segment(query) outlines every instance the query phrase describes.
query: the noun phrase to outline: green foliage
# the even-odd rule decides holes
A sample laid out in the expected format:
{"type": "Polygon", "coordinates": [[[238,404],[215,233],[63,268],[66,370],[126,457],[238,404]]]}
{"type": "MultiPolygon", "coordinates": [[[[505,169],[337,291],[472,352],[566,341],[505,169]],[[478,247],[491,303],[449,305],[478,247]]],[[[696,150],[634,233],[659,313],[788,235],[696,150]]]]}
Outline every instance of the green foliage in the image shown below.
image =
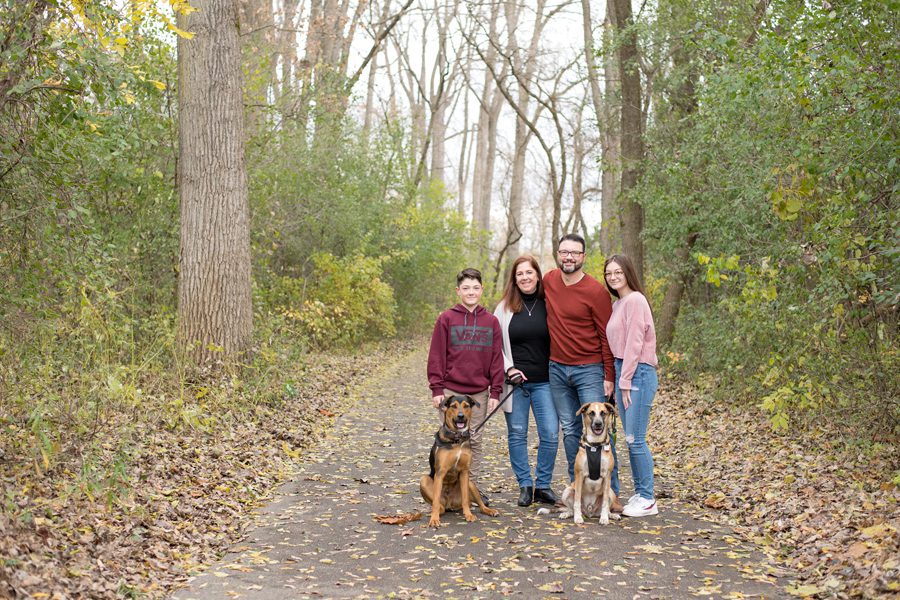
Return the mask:
{"type": "Polygon", "coordinates": [[[646,209],[646,236],[652,271],[672,277],[685,269],[674,260],[689,233],[698,233],[686,303],[680,315],[673,351],[685,355],[676,367],[692,373],[715,372],[723,391],[755,397],[770,414],[775,427],[786,427],[791,419],[837,411],[857,416],[854,422],[881,434],[897,434],[898,407],[883,399],[899,397],[897,331],[900,214],[897,210],[897,147],[900,100],[896,83],[898,5],[869,0],[824,10],[821,6],[775,1],[753,35],[753,14],[734,7],[718,15],[703,4],[679,9],[690,13],[696,24],[668,38],[660,33],[673,19],[658,13],[659,22],[646,24],[649,37],[686,51],[689,57],[657,88],[658,110],[648,130],[649,157],[637,196],[646,209]],[[685,73],[696,73],[696,111],[678,112],[685,73]]]}
{"type": "Polygon", "coordinates": [[[335,344],[349,346],[366,339],[386,339],[395,334],[394,316],[396,311],[393,290],[382,278],[382,260],[360,255],[341,259],[327,253],[313,254],[314,274],[307,282],[308,287],[300,288],[296,279],[282,280],[281,305],[277,308],[285,318],[296,323],[298,330],[306,339],[320,347],[335,344]]]}

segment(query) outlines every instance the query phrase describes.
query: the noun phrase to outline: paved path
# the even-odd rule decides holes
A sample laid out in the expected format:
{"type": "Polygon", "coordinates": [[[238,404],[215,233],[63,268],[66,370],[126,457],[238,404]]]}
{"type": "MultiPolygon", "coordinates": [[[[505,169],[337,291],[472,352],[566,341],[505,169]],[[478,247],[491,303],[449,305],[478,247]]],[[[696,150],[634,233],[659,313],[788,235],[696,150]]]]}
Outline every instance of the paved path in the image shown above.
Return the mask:
{"type": "MultiPolygon", "coordinates": [[[[474,511],[479,520],[468,525],[458,513],[447,514],[439,531],[426,527],[428,508],[418,494],[418,479],[428,468],[428,454],[438,422],[435,412],[428,406],[423,352],[402,359],[391,374],[365,383],[359,399],[321,444],[303,456],[296,480],[282,487],[272,503],[259,512],[259,524],[245,541],[173,597],[178,600],[334,598],[567,598],[781,598],[783,586],[767,574],[761,555],[716,524],[698,520],[673,500],[661,500],[661,514],[655,517],[614,521],[604,528],[593,519],[582,526],[514,504],[519,490],[508,466],[504,418],[498,413],[484,431],[489,459],[484,466],[482,481],[500,515],[492,519],[474,511]],[[399,526],[379,524],[373,516],[421,511],[424,519],[399,526]]],[[[562,492],[565,460],[560,446],[554,488],[562,492]]],[[[623,476],[624,495],[631,491],[630,472],[626,465],[623,476]]],[[[536,436],[532,422],[530,443],[533,461],[536,436]]]]}

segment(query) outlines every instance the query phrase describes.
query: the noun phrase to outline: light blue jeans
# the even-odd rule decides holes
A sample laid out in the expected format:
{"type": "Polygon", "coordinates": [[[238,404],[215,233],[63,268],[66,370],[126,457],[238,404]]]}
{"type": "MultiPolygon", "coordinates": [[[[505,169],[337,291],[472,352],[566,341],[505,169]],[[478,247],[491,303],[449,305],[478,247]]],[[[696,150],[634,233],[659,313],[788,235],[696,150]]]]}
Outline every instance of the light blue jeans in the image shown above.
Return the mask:
{"type": "MultiPolygon", "coordinates": [[[[568,466],[569,482],[574,481],[574,464],[583,432],[581,417],[575,414],[583,404],[591,402],[603,402],[605,398],[603,391],[604,371],[601,363],[582,365],[566,365],[550,361],[549,370],[551,391],[563,434],[563,440],[568,466]]],[[[612,490],[618,495],[619,491],[618,466],[618,458],[612,474],[611,483],[612,490]]],[[[612,447],[613,455],[617,456],[614,443],[612,447]]]]}
{"type": "Polygon", "coordinates": [[[631,405],[625,410],[622,400],[622,393],[618,386],[623,361],[615,358],[616,378],[616,401],[628,448],[635,489],[635,493],[648,500],[654,498],[653,458],[646,441],[646,436],[653,399],[658,388],[657,371],[652,365],[639,362],[632,379],[631,396],[631,405]]]}
{"type": "Polygon", "coordinates": [[[558,446],[559,423],[554,403],[551,396],[549,383],[527,383],[515,388],[512,398],[512,411],[504,414],[506,419],[508,434],[508,444],[511,466],[520,487],[550,488],[558,446]],[[539,440],[535,473],[533,479],[528,459],[528,444],[527,437],[529,422],[529,409],[533,412],[537,428],[539,440]]]}

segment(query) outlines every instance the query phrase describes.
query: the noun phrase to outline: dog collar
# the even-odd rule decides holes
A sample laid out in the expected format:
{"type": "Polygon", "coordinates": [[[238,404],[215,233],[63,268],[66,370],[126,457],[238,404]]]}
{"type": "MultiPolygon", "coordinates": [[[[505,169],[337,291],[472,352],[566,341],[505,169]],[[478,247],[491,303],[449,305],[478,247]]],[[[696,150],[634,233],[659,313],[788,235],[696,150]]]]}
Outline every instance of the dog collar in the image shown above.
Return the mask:
{"type": "Polygon", "coordinates": [[[435,444],[440,447],[444,448],[448,448],[470,440],[470,432],[468,428],[462,433],[447,428],[446,425],[442,425],[441,429],[435,434],[435,444]]]}

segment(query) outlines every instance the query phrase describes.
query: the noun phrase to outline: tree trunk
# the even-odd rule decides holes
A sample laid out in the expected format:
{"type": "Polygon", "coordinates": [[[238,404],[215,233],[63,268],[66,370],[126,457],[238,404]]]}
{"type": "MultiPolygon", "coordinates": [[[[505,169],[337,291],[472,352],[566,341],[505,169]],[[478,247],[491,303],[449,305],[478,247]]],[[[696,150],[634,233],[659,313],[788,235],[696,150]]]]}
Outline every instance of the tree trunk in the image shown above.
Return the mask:
{"type": "Polygon", "coordinates": [[[457,212],[461,217],[465,217],[466,213],[466,189],[467,185],[471,150],[468,146],[469,138],[469,114],[468,103],[464,99],[463,104],[464,110],[462,128],[462,140],[460,146],[459,165],[457,169],[457,212]]]}
{"type": "Polygon", "coordinates": [[[178,291],[178,340],[180,349],[197,365],[209,365],[217,361],[236,359],[248,348],[252,329],[250,236],[248,195],[244,156],[241,56],[238,26],[238,6],[235,0],[196,0],[191,4],[199,10],[179,18],[180,27],[195,34],[192,39],[178,38],[179,154],[178,181],[181,221],[178,291]]]}
{"type": "Polygon", "coordinates": [[[676,323],[686,283],[686,279],[693,270],[689,261],[690,253],[698,236],[698,233],[691,233],[687,237],[685,245],[676,250],[676,264],[679,265],[678,271],[673,277],[666,291],[658,318],[657,340],[660,347],[665,347],[673,340],[676,323]]]}
{"type": "MultiPolygon", "coordinates": [[[[476,227],[483,230],[490,230],[490,212],[492,196],[494,162],[496,150],[497,123],[502,105],[503,97],[491,72],[487,70],[484,75],[484,82],[482,90],[476,144],[475,172],[473,176],[473,222],[476,227]]],[[[482,59],[493,68],[496,66],[498,53],[496,46],[500,3],[492,3],[488,31],[490,42],[487,53],[482,59]]]]}
{"type": "MultiPolygon", "coordinates": [[[[601,249],[606,257],[619,250],[621,246],[621,225],[618,214],[617,201],[619,191],[618,174],[621,168],[620,159],[620,144],[618,118],[619,114],[614,100],[618,94],[618,68],[614,52],[607,52],[604,61],[604,79],[605,101],[602,108],[604,128],[602,134],[601,159],[601,222],[600,241],[601,249]]],[[[610,10],[607,10],[607,18],[604,24],[604,35],[607,47],[611,44],[612,26],[610,10]]]]}
{"type": "Polygon", "coordinates": [[[243,60],[243,84],[246,109],[245,133],[249,139],[262,132],[265,121],[269,87],[275,75],[274,57],[276,50],[274,20],[274,15],[271,0],[240,0],[240,40],[243,60]]]}
{"type": "MultiPolygon", "coordinates": [[[[692,232],[685,239],[684,245],[676,249],[674,273],[666,290],[658,321],[658,342],[661,347],[668,345],[674,338],[675,327],[686,285],[691,274],[696,273],[695,266],[690,263],[690,253],[698,237],[698,233],[692,232]]],[[[699,75],[693,64],[682,33],[672,32],[677,40],[672,51],[672,68],[681,83],[672,91],[671,114],[667,116],[672,122],[674,127],[690,127],[690,121],[687,117],[697,110],[696,86],[699,75]]],[[[682,5],[673,5],[669,7],[674,17],[676,8],[682,5]]],[[[672,22],[681,21],[673,17],[672,22]]]]}
{"type": "MultiPolygon", "coordinates": [[[[593,33],[593,26],[590,8],[590,0],[581,0],[583,43],[591,100],[601,137],[601,222],[599,240],[602,253],[607,256],[612,253],[611,237],[610,233],[615,215],[615,199],[614,170],[611,165],[616,153],[612,147],[615,128],[612,110],[614,64],[611,54],[607,54],[604,76],[606,88],[606,99],[602,95],[599,81],[600,75],[597,69],[593,33]]],[[[603,29],[605,37],[607,35],[609,20],[608,14],[603,29]]]]}
{"type": "Polygon", "coordinates": [[[622,172],[619,198],[623,217],[623,249],[632,261],[639,277],[643,282],[644,264],[643,242],[641,236],[643,225],[643,210],[641,205],[630,199],[629,192],[638,182],[644,150],[641,124],[642,118],[641,86],[638,57],[636,32],[632,21],[631,0],[610,0],[614,15],[613,26],[621,35],[621,40],[618,50],[618,69],[621,86],[621,110],[620,123],[622,172]]]}

